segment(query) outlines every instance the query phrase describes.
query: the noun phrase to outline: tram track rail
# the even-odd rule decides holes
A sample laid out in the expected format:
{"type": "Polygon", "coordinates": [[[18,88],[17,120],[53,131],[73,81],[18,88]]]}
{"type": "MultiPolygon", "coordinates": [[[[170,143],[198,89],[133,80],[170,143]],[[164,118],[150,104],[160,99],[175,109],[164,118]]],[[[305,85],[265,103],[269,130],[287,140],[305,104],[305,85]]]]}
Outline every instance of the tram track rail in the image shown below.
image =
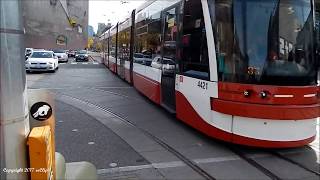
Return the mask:
{"type": "Polygon", "coordinates": [[[143,102],[142,101],[142,100],[136,97],[130,97],[130,96],[119,93],[114,92],[109,90],[104,90],[103,88],[99,88],[91,87],[87,89],[91,89],[93,90],[102,92],[118,96],[129,99],[133,99],[139,101],[143,102]]]}
{"type": "Polygon", "coordinates": [[[269,153],[281,159],[291,163],[292,164],[293,164],[307,171],[316,175],[320,177],[320,172],[315,171],[298,162],[281,154],[281,153],[273,151],[269,151],[269,153]]]}
{"type": "Polygon", "coordinates": [[[94,103],[84,99],[75,97],[61,93],[57,92],[54,94],[56,94],[70,98],[88,105],[96,107],[96,108],[105,112],[117,118],[126,124],[138,129],[141,132],[145,135],[150,138],[157,143],[162,147],[175,156],[183,162],[206,180],[215,180],[217,179],[203,169],[192,160],[188,158],[176,150],[171,146],[159,138],[155,136],[151,133],[140,127],[126,118],[122,117],[122,116],[115,113],[108,108],[102,106],[96,103],[94,103]]]}
{"type": "MultiPolygon", "coordinates": [[[[255,160],[246,155],[245,154],[243,151],[238,148],[236,148],[232,146],[227,146],[226,144],[226,148],[227,148],[234,153],[244,160],[269,177],[274,180],[280,180],[284,179],[280,177],[279,176],[272,172],[267,168],[263,166],[255,160]]],[[[280,153],[273,150],[265,150],[263,151],[271,156],[273,156],[283,160],[301,168],[315,175],[320,177],[320,172],[315,171],[296,161],[283,155],[280,153]]]]}
{"type": "MultiPolygon", "coordinates": [[[[57,94],[68,97],[75,100],[94,107],[112,115],[128,125],[132,126],[132,127],[136,128],[145,135],[150,138],[161,146],[169,152],[171,153],[204,178],[208,180],[216,180],[213,176],[200,167],[197,163],[190,159],[185,156],[176,150],[171,146],[148,131],[140,127],[133,122],[112,111],[110,108],[105,107],[98,104],[82,98],[78,98],[73,96],[58,92],[54,92],[57,94]]],[[[225,145],[225,147],[255,168],[270,178],[274,180],[281,180],[283,179],[262,165],[255,159],[246,155],[246,153],[242,150],[231,145],[225,145]]],[[[281,154],[275,151],[265,150],[266,153],[276,157],[297,166],[315,175],[320,177],[320,173],[311,169],[300,163],[281,154]]],[[[111,91],[101,90],[103,89],[88,88],[95,90],[103,92],[108,93],[126,98],[130,98],[129,96],[116,93],[111,91]]]]}
{"type": "Polygon", "coordinates": [[[240,150],[239,149],[232,146],[227,146],[226,144],[226,148],[227,148],[232,152],[237,155],[242,159],[254,167],[267,176],[273,180],[283,180],[279,176],[273,173],[265,167],[258,163],[254,158],[250,158],[250,157],[245,155],[245,153],[240,150]]]}
{"type": "MultiPolygon", "coordinates": [[[[228,148],[237,155],[241,158],[246,161],[253,166],[259,170],[272,179],[278,179],[280,180],[281,178],[270,171],[266,168],[262,166],[256,161],[252,158],[245,156],[245,154],[238,149],[227,147],[228,148]]],[[[267,153],[272,155],[278,157],[278,158],[295,165],[307,171],[320,177],[320,172],[315,171],[298,162],[283,155],[278,152],[274,151],[267,151],[267,153]]],[[[120,96],[128,98],[130,98],[129,96],[123,95],[122,94],[109,91],[107,91],[100,89],[94,89],[104,92],[109,93],[120,96]]],[[[137,99],[139,98],[135,98],[133,99],[137,99]]],[[[307,147],[311,148],[308,146],[307,146],[307,147]]]]}

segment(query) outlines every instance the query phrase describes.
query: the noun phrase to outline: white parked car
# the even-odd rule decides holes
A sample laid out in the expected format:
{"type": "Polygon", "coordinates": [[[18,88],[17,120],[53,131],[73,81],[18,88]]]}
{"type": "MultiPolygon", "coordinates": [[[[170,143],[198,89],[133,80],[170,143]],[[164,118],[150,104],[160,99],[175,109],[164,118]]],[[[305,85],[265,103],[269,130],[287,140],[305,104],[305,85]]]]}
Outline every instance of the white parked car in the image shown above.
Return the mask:
{"type": "Polygon", "coordinates": [[[170,71],[174,72],[175,68],[175,62],[171,59],[167,58],[163,58],[161,61],[161,56],[157,56],[152,60],[151,67],[153,67],[158,69],[162,69],[164,71],[170,71]]]}
{"type": "Polygon", "coordinates": [[[151,67],[159,69],[163,68],[162,67],[161,56],[157,56],[152,60],[151,67]]]}
{"type": "Polygon", "coordinates": [[[143,64],[144,62],[144,55],[141,53],[134,53],[133,58],[133,62],[136,63],[143,64]]]}
{"type": "Polygon", "coordinates": [[[35,71],[48,71],[55,72],[58,68],[59,64],[58,63],[58,59],[56,55],[55,55],[53,51],[44,51],[46,50],[36,51],[34,50],[27,60],[25,62],[26,71],[28,72],[35,71]]]}
{"type": "Polygon", "coordinates": [[[55,49],[57,50],[53,50],[54,54],[58,57],[58,62],[68,62],[68,55],[65,50],[55,49]]]}

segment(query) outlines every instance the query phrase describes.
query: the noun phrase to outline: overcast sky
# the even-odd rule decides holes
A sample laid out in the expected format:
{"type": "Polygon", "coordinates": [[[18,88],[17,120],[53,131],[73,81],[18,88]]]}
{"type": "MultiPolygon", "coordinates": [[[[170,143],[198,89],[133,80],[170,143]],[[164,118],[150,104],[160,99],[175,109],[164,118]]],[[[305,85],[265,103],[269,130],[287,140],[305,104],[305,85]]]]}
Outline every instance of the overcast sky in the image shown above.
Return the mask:
{"type": "Polygon", "coordinates": [[[97,31],[98,23],[103,23],[107,24],[108,22],[113,24],[111,25],[114,25],[118,20],[122,20],[130,13],[127,13],[139,6],[144,2],[146,1],[142,0],[126,0],[127,2],[128,3],[121,4],[121,0],[89,0],[89,25],[93,26],[95,32],[97,31]]]}

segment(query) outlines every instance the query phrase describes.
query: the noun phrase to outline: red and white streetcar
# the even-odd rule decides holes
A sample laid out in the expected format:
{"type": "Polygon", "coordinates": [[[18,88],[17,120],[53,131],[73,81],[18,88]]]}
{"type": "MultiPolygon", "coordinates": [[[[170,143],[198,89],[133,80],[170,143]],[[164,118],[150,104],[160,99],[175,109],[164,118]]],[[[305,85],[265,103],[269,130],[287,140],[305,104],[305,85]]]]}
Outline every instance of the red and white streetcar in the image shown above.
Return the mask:
{"type": "Polygon", "coordinates": [[[259,147],[276,148],[295,147],[305,145],[313,141],[316,134],[316,122],[320,112],[319,87],[317,83],[317,71],[320,60],[315,58],[314,19],[314,2],[310,0],[271,0],[265,1],[251,0],[159,0],[149,2],[132,12],[131,16],[114,27],[100,37],[106,45],[106,63],[110,69],[128,82],[133,84],[135,88],[154,102],[175,113],[177,118],[211,137],[232,143],[259,147]]]}

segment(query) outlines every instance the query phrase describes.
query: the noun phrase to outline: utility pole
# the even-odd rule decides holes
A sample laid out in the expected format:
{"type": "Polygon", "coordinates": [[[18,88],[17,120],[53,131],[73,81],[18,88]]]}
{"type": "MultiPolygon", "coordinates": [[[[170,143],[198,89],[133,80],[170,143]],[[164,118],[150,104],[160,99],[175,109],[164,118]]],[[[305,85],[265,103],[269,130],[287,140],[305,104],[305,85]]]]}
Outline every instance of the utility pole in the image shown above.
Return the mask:
{"type": "Polygon", "coordinates": [[[1,42],[0,65],[0,137],[1,149],[0,158],[1,164],[0,169],[1,173],[0,180],[13,179],[26,179],[28,178],[27,174],[23,171],[19,173],[6,173],[5,170],[27,168],[27,163],[26,138],[30,130],[29,126],[26,86],[25,63],[24,48],[24,29],[22,19],[22,7],[21,0],[0,0],[0,35],[1,42]]]}

